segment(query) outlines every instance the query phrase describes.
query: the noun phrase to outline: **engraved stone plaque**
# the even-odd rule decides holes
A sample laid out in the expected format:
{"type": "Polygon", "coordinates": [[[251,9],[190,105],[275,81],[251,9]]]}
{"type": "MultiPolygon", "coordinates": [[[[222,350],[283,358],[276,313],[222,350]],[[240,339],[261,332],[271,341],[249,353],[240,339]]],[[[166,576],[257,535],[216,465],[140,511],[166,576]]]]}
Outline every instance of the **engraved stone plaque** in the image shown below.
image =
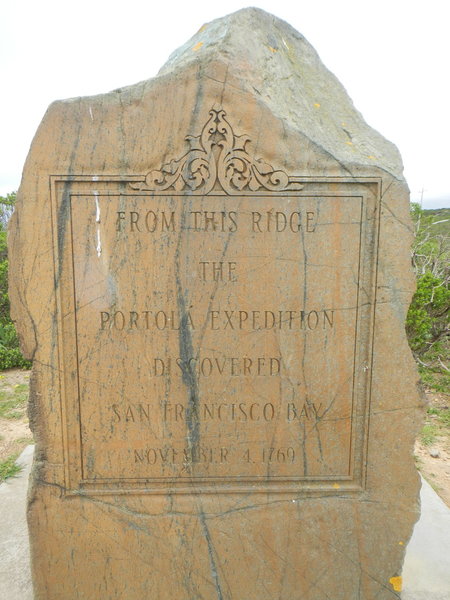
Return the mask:
{"type": "Polygon", "coordinates": [[[419,417],[414,366],[406,341],[404,322],[414,283],[410,268],[408,192],[397,150],[364,122],[338,81],[330,75],[306,40],[285,23],[257,9],[247,9],[207,25],[169,60],[155,79],[99,96],[54,102],[37,132],[26,165],[10,233],[10,296],[23,350],[33,361],[29,415],[36,443],[28,512],[35,597],[50,600],[109,599],[208,600],[395,600],[404,550],[416,518],[418,479],[411,453],[419,417]]]}
{"type": "MultiPolygon", "coordinates": [[[[69,213],[69,228],[56,227],[61,268],[61,305],[71,309],[61,313],[62,353],[66,371],[64,405],[67,427],[68,489],[144,489],[151,491],[170,488],[181,491],[192,481],[206,489],[209,484],[225,484],[228,491],[243,487],[280,489],[328,489],[335,484],[346,491],[364,487],[364,444],[370,392],[371,343],[375,289],[379,182],[376,178],[363,180],[287,178],[271,188],[269,179],[250,184],[253,165],[249,155],[230,146],[228,158],[239,178],[222,187],[220,177],[187,193],[174,180],[162,190],[146,190],[147,184],[98,178],[54,178],[54,214],[69,213]],[[248,160],[247,173],[240,167],[248,160]]],[[[224,123],[234,139],[224,111],[212,110],[205,129],[211,141],[211,122],[218,131],[224,123]]],[[[207,173],[220,172],[224,151],[217,156],[204,154],[207,173]]],[[[218,146],[225,137],[220,135],[210,146],[218,146]]]]}

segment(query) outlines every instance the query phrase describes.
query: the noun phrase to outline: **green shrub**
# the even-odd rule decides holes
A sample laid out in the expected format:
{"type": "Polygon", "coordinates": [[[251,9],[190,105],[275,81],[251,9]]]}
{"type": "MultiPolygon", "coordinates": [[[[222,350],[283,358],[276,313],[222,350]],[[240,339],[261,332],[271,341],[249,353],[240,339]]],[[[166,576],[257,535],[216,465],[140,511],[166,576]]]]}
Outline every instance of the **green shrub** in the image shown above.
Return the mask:
{"type": "Polygon", "coordinates": [[[0,348],[0,370],[4,370],[8,369],[17,368],[27,369],[31,368],[31,361],[24,358],[19,348],[8,349],[0,348]]]}
{"type": "Polygon", "coordinates": [[[431,345],[448,336],[449,332],[450,314],[449,310],[450,304],[450,290],[449,283],[443,277],[435,276],[430,271],[418,277],[417,284],[417,289],[408,312],[406,325],[410,346],[417,353],[422,354],[430,349],[431,345]]]}
{"type": "Polygon", "coordinates": [[[450,209],[424,210],[417,204],[412,204],[411,212],[416,228],[416,236],[412,253],[412,259],[417,279],[417,289],[407,315],[406,327],[409,343],[419,365],[419,369],[423,382],[429,387],[439,392],[450,394],[450,371],[448,366],[450,362],[450,209]]]}
{"type": "Polygon", "coordinates": [[[30,368],[31,363],[23,357],[20,351],[18,337],[13,323],[10,318],[10,306],[8,294],[8,269],[7,246],[7,225],[14,208],[15,198],[15,193],[11,193],[4,197],[0,196],[0,370],[15,368],[30,368]]]}

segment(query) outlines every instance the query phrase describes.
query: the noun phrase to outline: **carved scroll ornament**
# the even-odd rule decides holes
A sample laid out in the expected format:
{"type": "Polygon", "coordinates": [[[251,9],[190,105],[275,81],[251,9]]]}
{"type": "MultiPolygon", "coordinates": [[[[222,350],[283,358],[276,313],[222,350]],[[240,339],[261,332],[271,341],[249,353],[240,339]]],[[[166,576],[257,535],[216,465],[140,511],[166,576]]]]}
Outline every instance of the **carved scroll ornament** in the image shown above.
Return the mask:
{"type": "Polygon", "coordinates": [[[246,135],[236,136],[226,118],[226,112],[221,109],[210,109],[208,120],[199,136],[189,136],[185,138],[191,147],[186,154],[163,165],[160,170],[151,170],[142,182],[130,184],[135,189],[144,191],[175,192],[185,192],[196,195],[205,195],[213,190],[217,182],[227,194],[232,195],[265,191],[274,192],[303,189],[294,177],[289,177],[284,171],[275,169],[261,159],[253,159],[246,150],[246,145],[251,139],[246,135]]]}

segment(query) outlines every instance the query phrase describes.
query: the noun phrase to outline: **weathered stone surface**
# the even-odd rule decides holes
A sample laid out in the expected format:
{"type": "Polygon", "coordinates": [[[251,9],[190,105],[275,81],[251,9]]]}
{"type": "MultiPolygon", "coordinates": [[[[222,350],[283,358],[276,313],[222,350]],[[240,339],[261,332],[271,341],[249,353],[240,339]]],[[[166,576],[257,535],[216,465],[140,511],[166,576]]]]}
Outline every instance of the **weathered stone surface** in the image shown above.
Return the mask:
{"type": "Polygon", "coordinates": [[[101,96],[55,102],[49,109],[35,137],[27,162],[11,227],[11,299],[24,350],[34,361],[30,414],[37,445],[28,509],[36,599],[226,599],[379,600],[397,598],[403,553],[418,514],[418,479],[411,455],[419,414],[415,372],[404,334],[404,319],[413,288],[408,249],[411,238],[407,190],[397,149],[366,125],[337,80],[328,72],[303,37],[286,24],[259,10],[247,9],[207,25],[171,58],[157,78],[101,96]]]}

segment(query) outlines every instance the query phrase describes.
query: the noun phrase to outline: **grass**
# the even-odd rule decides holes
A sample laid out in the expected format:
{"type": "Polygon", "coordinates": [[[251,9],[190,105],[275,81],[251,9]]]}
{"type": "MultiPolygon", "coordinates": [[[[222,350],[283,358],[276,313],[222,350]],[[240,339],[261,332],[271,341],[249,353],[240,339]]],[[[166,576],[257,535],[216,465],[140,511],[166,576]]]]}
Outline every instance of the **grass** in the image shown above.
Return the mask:
{"type": "Polygon", "coordinates": [[[450,372],[444,366],[450,363],[450,338],[447,337],[433,345],[430,349],[421,356],[421,361],[419,364],[419,371],[422,381],[426,387],[435,392],[450,396],[450,372]]]}
{"type": "Polygon", "coordinates": [[[445,426],[450,428],[450,411],[447,407],[443,408],[432,407],[428,409],[427,414],[436,416],[439,423],[445,426]]]}
{"type": "Polygon", "coordinates": [[[19,445],[28,444],[34,444],[34,441],[32,435],[30,435],[30,436],[18,438],[16,439],[16,443],[21,444],[19,445]]]}
{"type": "Polygon", "coordinates": [[[10,456],[4,461],[0,462],[0,483],[11,477],[15,476],[22,470],[22,466],[18,465],[16,462],[18,454],[14,454],[10,456]]]}
{"type": "Polygon", "coordinates": [[[434,406],[427,409],[426,421],[421,433],[421,443],[425,446],[433,445],[438,439],[446,436],[450,436],[450,411],[448,406],[438,407],[434,406]]]}
{"type": "Polygon", "coordinates": [[[23,417],[25,413],[28,397],[28,392],[29,388],[28,384],[17,384],[12,388],[5,388],[0,391],[0,417],[7,419],[19,419],[23,417]]]}
{"type": "Polygon", "coordinates": [[[437,392],[446,394],[450,394],[450,374],[445,373],[441,372],[437,369],[426,368],[424,367],[419,367],[419,371],[423,382],[426,386],[437,392]]]}
{"type": "Polygon", "coordinates": [[[421,443],[425,446],[429,446],[435,443],[437,439],[439,431],[435,424],[430,423],[426,423],[423,428],[421,434],[421,443]]]}
{"type": "MultiPolygon", "coordinates": [[[[1,382],[0,385],[0,418],[18,421],[22,419],[26,419],[26,411],[29,389],[29,383],[24,383],[10,384],[3,373],[0,377],[1,382]]],[[[20,453],[27,444],[32,443],[32,437],[28,436],[12,440],[2,450],[2,458],[0,461],[0,483],[11,477],[13,477],[22,471],[22,467],[17,464],[16,460],[20,453]],[[5,450],[13,453],[5,457],[5,450]]],[[[0,442],[6,438],[0,434],[0,442]]]]}

